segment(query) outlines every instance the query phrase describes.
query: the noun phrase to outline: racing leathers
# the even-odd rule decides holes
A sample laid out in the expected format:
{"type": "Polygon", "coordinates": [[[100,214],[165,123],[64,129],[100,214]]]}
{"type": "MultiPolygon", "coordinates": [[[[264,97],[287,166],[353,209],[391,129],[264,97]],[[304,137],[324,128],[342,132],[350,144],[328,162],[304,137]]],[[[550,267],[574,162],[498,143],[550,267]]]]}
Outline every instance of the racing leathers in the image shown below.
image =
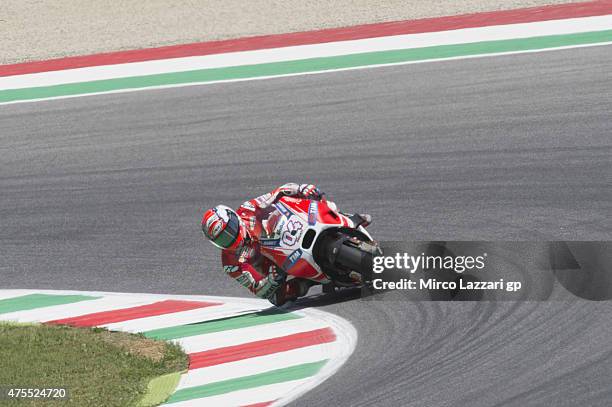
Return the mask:
{"type": "Polygon", "coordinates": [[[312,184],[303,184],[287,183],[268,193],[243,203],[236,211],[248,230],[248,237],[242,246],[234,250],[226,249],[222,250],[222,263],[224,272],[236,280],[243,286],[260,298],[266,298],[276,305],[280,305],[289,300],[305,295],[311,285],[310,281],[303,279],[296,278],[286,281],[286,274],[275,264],[269,259],[261,254],[259,239],[263,232],[262,220],[264,220],[270,207],[279,198],[283,196],[290,196],[301,198],[321,199],[322,193],[312,184]]]}

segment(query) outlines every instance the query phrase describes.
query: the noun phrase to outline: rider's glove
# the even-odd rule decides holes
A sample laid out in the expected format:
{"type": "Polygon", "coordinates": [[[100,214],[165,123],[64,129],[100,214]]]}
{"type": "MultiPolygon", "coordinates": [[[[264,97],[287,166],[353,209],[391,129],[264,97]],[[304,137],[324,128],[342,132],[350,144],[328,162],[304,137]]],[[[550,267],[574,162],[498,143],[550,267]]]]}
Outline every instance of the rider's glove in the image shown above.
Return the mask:
{"type": "Polygon", "coordinates": [[[317,200],[322,198],[323,194],[315,185],[309,184],[301,184],[298,189],[298,191],[304,198],[308,198],[317,200]]]}
{"type": "Polygon", "coordinates": [[[260,281],[258,290],[257,291],[257,296],[261,298],[265,298],[270,299],[285,281],[286,277],[286,273],[281,272],[277,271],[277,267],[271,266],[269,274],[265,278],[260,281]]]}
{"type": "Polygon", "coordinates": [[[260,282],[256,295],[261,298],[269,298],[275,294],[276,290],[281,286],[278,282],[268,276],[261,281],[260,282]]]}

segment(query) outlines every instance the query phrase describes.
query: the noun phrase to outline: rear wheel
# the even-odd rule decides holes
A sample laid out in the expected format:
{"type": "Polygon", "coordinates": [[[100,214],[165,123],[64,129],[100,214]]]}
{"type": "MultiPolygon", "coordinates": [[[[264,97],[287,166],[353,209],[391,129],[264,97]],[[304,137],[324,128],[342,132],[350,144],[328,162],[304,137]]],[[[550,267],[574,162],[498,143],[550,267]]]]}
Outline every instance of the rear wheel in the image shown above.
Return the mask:
{"type": "Polygon", "coordinates": [[[371,278],[371,272],[373,264],[373,253],[365,249],[362,242],[358,243],[347,240],[343,244],[336,248],[336,255],[335,264],[340,267],[344,268],[351,271],[355,271],[360,274],[365,281],[369,281],[371,278]]]}
{"type": "Polygon", "coordinates": [[[371,281],[372,277],[373,257],[380,254],[380,250],[377,245],[373,242],[364,241],[355,236],[350,237],[338,232],[337,234],[327,236],[319,247],[320,259],[324,264],[324,268],[333,280],[340,285],[351,286],[367,284],[371,281]]]}

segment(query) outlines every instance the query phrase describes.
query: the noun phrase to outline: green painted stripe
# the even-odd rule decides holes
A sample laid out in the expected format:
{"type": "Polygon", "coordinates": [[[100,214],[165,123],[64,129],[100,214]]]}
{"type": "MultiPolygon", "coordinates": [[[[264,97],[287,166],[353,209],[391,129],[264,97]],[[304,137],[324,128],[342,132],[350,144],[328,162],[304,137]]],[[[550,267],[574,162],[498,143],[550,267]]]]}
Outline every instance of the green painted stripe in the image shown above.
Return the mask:
{"type": "Polygon", "coordinates": [[[101,297],[88,296],[82,295],[61,295],[39,294],[29,294],[27,295],[0,300],[0,314],[4,313],[27,310],[50,306],[68,304],[83,301],[96,299],[101,297]]]}
{"type": "Polygon", "coordinates": [[[365,66],[457,57],[523,51],[608,42],[612,41],[612,30],[602,31],[506,40],[429,47],[413,49],[385,51],[280,62],[169,73],[68,84],[0,91],[0,103],[7,102],[104,92],[126,89],[136,89],[157,86],[212,82],[225,80],[242,79],[358,67],[365,66]]]}
{"type": "Polygon", "coordinates": [[[164,328],[148,331],[143,333],[146,337],[161,340],[168,340],[229,330],[296,319],[301,318],[301,316],[296,314],[280,310],[273,310],[254,313],[221,319],[208,321],[197,323],[164,328]]]}
{"type": "Polygon", "coordinates": [[[172,403],[199,398],[214,396],[227,393],[234,391],[249,389],[262,386],[302,379],[315,375],[325,364],[329,360],[323,360],[317,362],[302,364],[280,369],[270,371],[254,375],[241,377],[203,385],[186,388],[177,391],[168,399],[168,403],[172,403]]]}

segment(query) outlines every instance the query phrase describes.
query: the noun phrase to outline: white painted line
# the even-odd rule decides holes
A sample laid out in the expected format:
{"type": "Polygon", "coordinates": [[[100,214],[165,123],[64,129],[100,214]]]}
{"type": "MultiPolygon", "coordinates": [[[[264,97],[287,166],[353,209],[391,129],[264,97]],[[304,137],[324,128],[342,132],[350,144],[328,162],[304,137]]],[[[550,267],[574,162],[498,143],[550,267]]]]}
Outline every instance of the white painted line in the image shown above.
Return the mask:
{"type": "Polygon", "coordinates": [[[269,339],[322,328],[329,326],[327,322],[316,319],[306,318],[300,318],[298,319],[282,321],[261,325],[194,336],[176,339],[175,342],[179,343],[187,353],[191,353],[204,351],[221,347],[233,346],[255,341],[269,339]]]}
{"type": "Polygon", "coordinates": [[[258,374],[277,369],[279,369],[306,363],[316,362],[327,359],[337,352],[342,350],[337,348],[345,345],[336,341],[328,343],[313,345],[305,347],[263,356],[236,361],[213,366],[200,368],[191,370],[181,378],[178,389],[196,386],[246,376],[258,374]]]}
{"type": "Polygon", "coordinates": [[[97,299],[81,301],[75,303],[65,304],[14,312],[0,315],[1,319],[22,322],[43,322],[94,313],[149,304],[151,301],[141,297],[127,296],[126,297],[112,298],[105,297],[97,299]]]}
{"type": "Polygon", "coordinates": [[[492,53],[454,57],[392,63],[367,65],[345,68],[303,72],[289,74],[265,76],[237,79],[201,82],[194,82],[179,84],[155,86],[140,88],[132,88],[109,91],[70,95],[43,98],[11,101],[9,102],[0,102],[0,106],[5,105],[26,103],[41,102],[95,96],[135,92],[160,90],[196,86],[202,86],[251,81],[260,80],[265,80],[301,76],[327,74],[347,71],[372,69],[407,65],[454,61],[469,59],[490,58],[504,56],[559,51],[573,49],[605,46],[612,45],[612,42],[586,44],[520,51],[492,53]]]}
{"type": "Polygon", "coordinates": [[[612,29],[612,15],[591,17],[472,28],[427,33],[411,34],[287,47],[201,56],[81,68],[4,77],[0,77],[0,90],[47,86],[63,84],[187,71],[245,65],[249,65],[373,52],[457,44],[558,35],[607,30],[612,29]]]}
{"type": "MultiPolygon", "coordinates": [[[[206,295],[190,295],[168,294],[140,293],[128,293],[116,292],[94,291],[62,290],[27,289],[22,291],[28,293],[52,294],[63,295],[86,295],[104,297],[123,297],[128,296],[142,298],[152,302],[170,299],[200,301],[219,302],[221,303],[230,301],[235,304],[242,304],[246,306],[252,307],[252,311],[259,311],[265,309],[271,308],[271,304],[267,300],[255,298],[230,297],[206,295]]],[[[0,293],[5,292],[1,288],[0,293]]]]}
{"type": "Polygon", "coordinates": [[[26,295],[31,293],[29,290],[25,290],[18,289],[14,290],[8,290],[0,291],[0,300],[1,300],[18,297],[26,295]]]}
{"type": "Polygon", "coordinates": [[[310,317],[321,319],[329,323],[337,336],[336,341],[343,346],[337,347],[333,356],[323,367],[318,374],[310,378],[307,385],[294,387],[269,407],[280,407],[296,399],[318,385],[337,372],[355,350],[357,343],[358,336],[355,327],[348,321],[333,314],[314,309],[307,309],[303,312],[310,317]]]}
{"type": "MultiPolygon", "coordinates": [[[[274,404],[280,406],[311,390],[338,370],[354,350],[357,340],[357,333],[350,323],[334,315],[317,310],[303,309],[294,312],[303,318],[191,337],[196,340],[190,347],[199,350],[207,350],[264,339],[278,338],[289,334],[330,327],[336,335],[335,341],[214,366],[191,370],[181,377],[179,389],[209,384],[302,364],[328,360],[317,374],[305,379],[265,386],[172,404],[169,406],[236,406],[276,400],[274,404]]],[[[13,319],[33,322],[72,317],[91,313],[147,304],[168,299],[187,300],[224,303],[217,307],[223,311],[210,313],[216,306],[188,311],[140,319],[108,325],[120,329],[155,328],[179,325],[215,315],[260,311],[271,308],[266,300],[204,296],[190,296],[46,290],[0,290],[0,299],[36,293],[66,295],[70,294],[100,296],[104,298],[70,304],[47,307],[7,314],[0,314],[0,320],[13,319]]]]}
{"type": "Polygon", "coordinates": [[[246,305],[225,303],[221,305],[216,305],[185,311],[136,319],[103,325],[106,329],[130,332],[134,333],[175,326],[180,325],[202,322],[229,317],[251,312],[252,307],[246,305]]]}

